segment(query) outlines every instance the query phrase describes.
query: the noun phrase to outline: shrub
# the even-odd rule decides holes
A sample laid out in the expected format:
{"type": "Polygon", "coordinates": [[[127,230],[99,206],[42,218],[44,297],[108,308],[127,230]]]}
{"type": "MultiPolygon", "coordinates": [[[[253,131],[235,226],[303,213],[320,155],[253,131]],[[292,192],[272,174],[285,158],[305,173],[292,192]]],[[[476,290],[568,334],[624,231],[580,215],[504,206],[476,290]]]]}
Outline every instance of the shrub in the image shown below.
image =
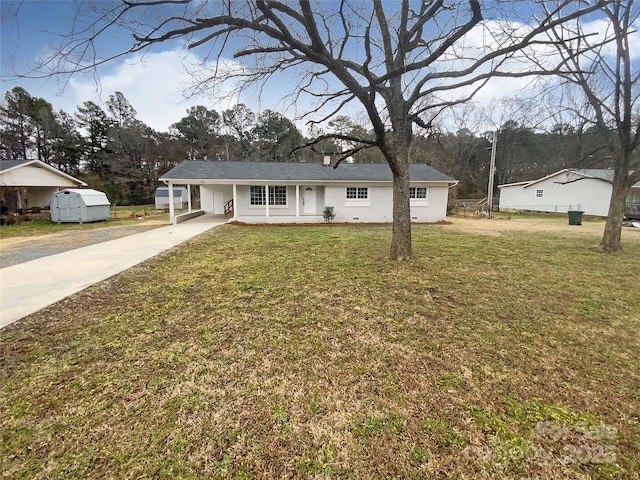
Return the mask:
{"type": "Polygon", "coordinates": [[[324,220],[328,222],[332,222],[334,219],[336,215],[334,211],[334,207],[332,206],[326,206],[323,211],[323,216],[324,220]]]}

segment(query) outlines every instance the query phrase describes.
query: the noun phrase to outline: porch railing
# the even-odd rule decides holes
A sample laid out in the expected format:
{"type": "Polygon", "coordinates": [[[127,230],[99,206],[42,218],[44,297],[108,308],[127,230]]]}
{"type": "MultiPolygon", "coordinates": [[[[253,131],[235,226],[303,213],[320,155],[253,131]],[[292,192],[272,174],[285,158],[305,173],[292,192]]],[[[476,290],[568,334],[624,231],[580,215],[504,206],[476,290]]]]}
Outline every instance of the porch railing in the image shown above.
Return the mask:
{"type": "Polygon", "coordinates": [[[224,214],[225,218],[228,218],[233,216],[234,212],[234,206],[233,199],[231,199],[224,204],[224,214]]]}

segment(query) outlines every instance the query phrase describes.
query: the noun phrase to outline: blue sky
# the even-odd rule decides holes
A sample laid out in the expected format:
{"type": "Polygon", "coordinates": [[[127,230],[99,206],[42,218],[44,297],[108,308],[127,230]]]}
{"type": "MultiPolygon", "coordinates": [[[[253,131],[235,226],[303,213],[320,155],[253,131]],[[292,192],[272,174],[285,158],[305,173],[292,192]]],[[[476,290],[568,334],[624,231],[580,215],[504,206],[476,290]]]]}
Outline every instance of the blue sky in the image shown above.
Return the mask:
{"type": "MultiPolygon", "coordinates": [[[[185,70],[185,64],[196,68],[203,60],[194,54],[180,49],[178,44],[164,44],[145,54],[133,55],[115,60],[99,68],[97,78],[93,73],[75,74],[71,78],[57,77],[39,79],[15,78],[13,72],[28,72],[41,56],[48,54],[61,35],[69,31],[77,7],[76,2],[68,0],[30,0],[20,3],[1,0],[2,15],[1,36],[1,96],[15,86],[21,86],[33,96],[43,98],[53,104],[54,109],[73,114],[84,101],[93,101],[106,109],[104,102],[116,91],[121,91],[137,111],[139,119],[159,131],[166,131],[171,124],[180,120],[190,106],[201,105],[221,111],[242,101],[256,111],[273,108],[292,118],[296,115],[280,101],[280,95],[271,90],[260,99],[252,91],[240,96],[230,94],[230,85],[226,90],[218,91],[216,97],[227,97],[225,102],[207,95],[196,95],[192,98],[185,98],[185,89],[192,80],[185,70]],[[17,10],[17,17],[12,15],[17,10]]],[[[108,36],[100,46],[100,55],[130,47],[132,35],[124,30],[108,36]]]]}
{"type": "MultiPolygon", "coordinates": [[[[97,73],[76,74],[69,78],[17,79],[12,77],[14,71],[25,72],[43,56],[49,53],[61,36],[69,32],[79,4],[87,4],[70,0],[27,0],[20,2],[0,0],[2,21],[1,30],[1,96],[16,85],[23,86],[32,96],[41,97],[52,103],[56,110],[61,109],[70,114],[75,112],[78,105],[90,100],[104,107],[104,102],[116,91],[121,91],[137,111],[139,119],[158,131],[166,131],[171,124],[180,120],[190,106],[201,105],[221,111],[239,102],[245,103],[256,112],[269,108],[277,111],[295,121],[311,104],[303,99],[294,103],[290,98],[284,98],[297,83],[298,79],[291,71],[267,83],[261,91],[251,90],[238,95],[232,93],[234,84],[219,85],[214,94],[198,95],[186,99],[184,94],[194,79],[186,70],[197,71],[203,66],[212,68],[214,63],[197,55],[206,55],[206,50],[192,51],[181,49],[178,43],[161,44],[149,52],[117,59],[99,68],[97,73]]],[[[474,100],[482,106],[497,97],[514,95],[530,83],[529,79],[497,79],[491,81],[474,100]]],[[[130,31],[115,29],[103,38],[99,46],[99,55],[103,56],[130,47],[132,40],[130,31]]],[[[477,27],[464,40],[472,44],[479,44],[486,41],[486,30],[477,27]]],[[[97,5],[109,5],[109,0],[98,0],[97,5]]],[[[298,125],[304,132],[304,121],[299,121],[298,125]]]]}

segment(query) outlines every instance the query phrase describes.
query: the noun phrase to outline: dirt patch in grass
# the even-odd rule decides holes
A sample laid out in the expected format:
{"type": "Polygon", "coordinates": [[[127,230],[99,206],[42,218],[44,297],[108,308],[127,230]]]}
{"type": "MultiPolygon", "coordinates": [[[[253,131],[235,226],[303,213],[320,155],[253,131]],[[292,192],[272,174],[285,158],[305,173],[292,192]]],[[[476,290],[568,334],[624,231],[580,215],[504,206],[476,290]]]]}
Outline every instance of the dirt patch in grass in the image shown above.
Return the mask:
{"type": "MultiPolygon", "coordinates": [[[[561,234],[567,238],[586,236],[603,236],[605,221],[599,218],[583,220],[582,225],[568,225],[568,220],[560,218],[509,218],[505,216],[500,216],[490,219],[475,217],[458,217],[451,216],[446,218],[451,224],[453,230],[484,235],[497,236],[510,231],[545,232],[561,234]]],[[[640,228],[623,227],[621,236],[624,240],[640,242],[640,228]]]]}
{"type": "Polygon", "coordinates": [[[400,263],[387,260],[391,226],[363,226],[287,228],[225,226],[0,330],[1,470],[10,478],[324,478],[634,478],[639,469],[640,340],[640,274],[637,268],[640,244],[625,240],[623,252],[607,255],[592,251],[593,238],[543,232],[505,231],[498,237],[470,234],[447,225],[416,225],[413,231],[415,260],[400,263]]]}

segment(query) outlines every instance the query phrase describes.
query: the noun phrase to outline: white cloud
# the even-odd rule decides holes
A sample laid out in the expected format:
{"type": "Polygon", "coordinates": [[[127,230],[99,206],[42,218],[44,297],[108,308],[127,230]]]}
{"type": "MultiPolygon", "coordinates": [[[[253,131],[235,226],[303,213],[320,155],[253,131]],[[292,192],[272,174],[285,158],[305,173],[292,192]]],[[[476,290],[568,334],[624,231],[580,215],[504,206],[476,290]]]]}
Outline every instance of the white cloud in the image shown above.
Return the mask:
{"type": "MultiPolygon", "coordinates": [[[[530,27],[516,22],[494,21],[486,21],[480,27],[470,30],[457,44],[455,50],[447,54],[434,68],[444,71],[457,71],[470,65],[478,58],[501,47],[504,41],[511,42],[513,38],[522,37],[530,31],[530,27]]],[[[507,99],[530,99],[538,94],[542,85],[550,86],[559,80],[554,76],[531,76],[524,77],[492,77],[474,96],[472,102],[480,108],[485,108],[488,114],[496,108],[497,101],[507,99]]],[[[523,50],[514,54],[510,59],[500,65],[500,71],[529,72],[540,70],[540,65],[552,70],[562,61],[558,51],[553,45],[534,43],[523,50]],[[535,59],[539,64],[534,63],[531,59],[535,59]]],[[[582,23],[583,31],[589,36],[588,41],[593,44],[598,44],[612,34],[611,22],[605,18],[582,23]]],[[[476,86],[469,86],[456,91],[446,91],[440,95],[445,100],[463,97],[474,90],[476,86]]],[[[601,53],[609,60],[615,55],[615,43],[611,42],[603,46],[601,53]]],[[[631,45],[640,44],[640,33],[637,29],[628,36],[631,45]]],[[[441,84],[451,84],[470,78],[475,75],[451,80],[443,80],[441,84]]],[[[633,59],[640,57],[640,49],[631,49],[630,53],[633,59]]],[[[490,71],[490,64],[481,67],[475,74],[490,71]]],[[[494,118],[488,119],[496,124],[501,120],[494,118]]],[[[541,40],[548,40],[548,37],[540,36],[541,40]]]]}
{"type": "MultiPolygon", "coordinates": [[[[233,81],[229,80],[215,85],[215,94],[197,90],[191,95],[195,78],[190,72],[214,71],[215,63],[201,61],[195,54],[174,50],[131,57],[111,69],[109,73],[101,74],[98,84],[92,79],[71,79],[65,97],[71,99],[74,104],[68,112],[75,111],[75,107],[86,101],[93,101],[106,109],[104,102],[117,91],[122,93],[137,112],[137,118],[157,131],[167,131],[169,126],[184,117],[188,108],[197,105],[203,105],[211,109],[224,110],[239,102],[233,81]]],[[[233,62],[225,62],[221,69],[238,68],[233,62]]]]}

